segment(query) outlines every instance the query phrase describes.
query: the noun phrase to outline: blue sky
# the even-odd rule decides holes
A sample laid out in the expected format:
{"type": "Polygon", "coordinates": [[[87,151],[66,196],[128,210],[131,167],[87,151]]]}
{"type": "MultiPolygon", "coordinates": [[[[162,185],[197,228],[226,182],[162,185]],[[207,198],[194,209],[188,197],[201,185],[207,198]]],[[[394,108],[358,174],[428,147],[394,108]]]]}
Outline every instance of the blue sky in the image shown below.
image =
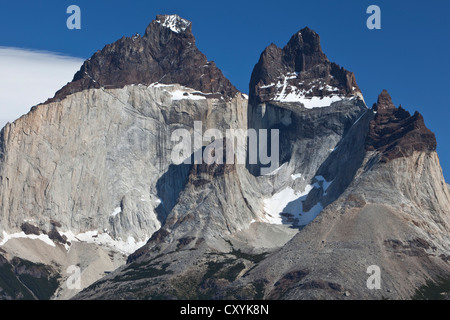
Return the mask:
{"type": "MultiPolygon", "coordinates": [[[[193,31],[199,48],[210,60],[214,60],[224,73],[240,91],[247,92],[251,72],[263,49],[272,42],[282,47],[296,31],[307,26],[319,33],[323,50],[329,59],[354,72],[367,104],[371,106],[382,89],[387,89],[396,105],[400,104],[411,112],[417,110],[423,114],[427,125],[437,136],[439,155],[446,179],[450,182],[450,141],[448,137],[449,130],[450,72],[450,2],[441,0],[416,1],[390,0],[341,0],[303,1],[299,0],[255,1],[187,1],[101,0],[91,1],[67,0],[36,1],[3,1],[0,12],[0,46],[52,52],[84,59],[88,58],[97,50],[123,36],[131,36],[137,32],[143,34],[147,25],[159,14],[177,14],[193,22],[193,31]],[[67,7],[73,3],[81,7],[81,30],[70,30],[66,29],[67,7]],[[374,4],[381,8],[381,30],[370,30],[366,28],[367,7],[374,4]]],[[[71,80],[71,76],[63,75],[64,83],[71,80]]],[[[80,60],[74,59],[76,70],[80,60]]],[[[4,112],[5,106],[0,106],[0,112],[4,112]]]]}

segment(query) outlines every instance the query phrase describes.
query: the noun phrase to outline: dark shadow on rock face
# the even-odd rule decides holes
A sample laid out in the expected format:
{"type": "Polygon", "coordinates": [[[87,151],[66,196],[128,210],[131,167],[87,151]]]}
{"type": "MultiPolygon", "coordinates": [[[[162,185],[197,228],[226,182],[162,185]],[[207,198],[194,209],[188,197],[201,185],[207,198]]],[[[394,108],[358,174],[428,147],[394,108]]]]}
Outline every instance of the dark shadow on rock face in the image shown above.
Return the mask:
{"type": "Polygon", "coordinates": [[[358,170],[362,164],[366,153],[365,146],[365,141],[369,128],[369,123],[373,117],[373,112],[369,109],[360,116],[360,117],[345,133],[343,137],[334,150],[321,165],[314,176],[317,177],[322,176],[327,182],[332,182],[325,192],[319,181],[315,177],[311,183],[318,183],[322,192],[310,192],[303,201],[304,210],[309,210],[318,203],[321,202],[323,208],[337,199],[344,192],[354,179],[358,170]]]}
{"type": "Polygon", "coordinates": [[[309,183],[318,186],[313,188],[309,193],[288,203],[281,214],[283,224],[291,224],[293,228],[303,228],[304,226],[301,217],[305,215],[316,216],[320,213],[314,207],[320,203],[321,211],[329,204],[335,201],[347,188],[353,180],[358,170],[361,166],[366,153],[365,146],[365,141],[369,127],[369,123],[373,117],[373,112],[368,109],[360,114],[358,119],[351,124],[347,123],[344,128],[342,137],[335,149],[324,161],[317,170],[315,176],[309,183]],[[324,182],[316,177],[321,177],[326,181],[330,183],[326,190],[322,187],[324,182]]]}
{"type": "MultiPolygon", "coordinates": [[[[157,214],[158,219],[162,224],[164,221],[175,205],[181,192],[186,185],[192,165],[193,164],[186,164],[182,163],[177,165],[171,164],[168,169],[159,179],[156,184],[157,195],[161,202],[155,210],[157,214]]],[[[190,158],[191,159],[190,163],[193,163],[193,153],[190,158]]]]}
{"type": "MultiPolygon", "coordinates": [[[[247,136],[247,149],[257,153],[252,156],[256,158],[256,163],[250,163],[250,155],[248,151],[246,158],[246,168],[253,176],[261,176],[261,168],[269,168],[273,163],[265,164],[261,163],[260,149],[262,144],[260,138],[265,139],[267,144],[267,148],[265,154],[268,157],[273,161],[278,160],[279,164],[290,161],[292,155],[293,145],[292,141],[295,141],[296,138],[293,134],[294,129],[292,124],[286,125],[279,123],[270,124],[269,112],[265,113],[261,118],[260,114],[255,116],[251,113],[259,107],[249,106],[247,125],[249,129],[256,129],[257,134],[256,148],[251,148],[255,146],[250,146],[250,143],[255,143],[247,136]],[[272,155],[272,130],[279,130],[279,151],[278,155],[272,155]],[[267,130],[267,136],[260,137],[258,131],[262,129],[267,130]],[[253,121],[255,121],[252,117],[255,117],[256,121],[261,124],[260,127],[255,128],[253,121]]],[[[268,104],[268,108],[272,108],[276,112],[287,112],[283,108],[268,104]]]]}
{"type": "Polygon", "coordinates": [[[4,156],[5,148],[5,127],[4,127],[0,129],[0,161],[3,160],[4,156]]]}

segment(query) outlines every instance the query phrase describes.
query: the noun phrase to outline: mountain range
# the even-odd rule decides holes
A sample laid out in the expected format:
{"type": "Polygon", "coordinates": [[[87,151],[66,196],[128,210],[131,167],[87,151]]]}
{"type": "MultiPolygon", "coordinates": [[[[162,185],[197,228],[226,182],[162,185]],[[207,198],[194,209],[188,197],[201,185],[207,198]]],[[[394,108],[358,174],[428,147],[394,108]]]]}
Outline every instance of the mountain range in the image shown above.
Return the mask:
{"type": "Polygon", "coordinates": [[[0,131],[0,298],[5,299],[435,299],[448,298],[450,246],[450,194],[436,152],[436,140],[421,114],[394,105],[388,92],[383,90],[374,104],[368,108],[354,74],[328,59],[322,50],[318,33],[306,27],[296,32],[282,49],[273,44],[264,49],[251,74],[248,96],[238,91],[216,65],[197,49],[191,23],[177,15],[157,15],[142,35],[122,38],[96,52],[82,66],[71,81],[46,102],[33,107],[28,114],[7,125],[0,131]],[[173,160],[179,146],[193,146],[180,163],[173,160]],[[80,285],[75,288],[67,284],[74,279],[70,269],[75,266],[80,272],[80,285]],[[372,269],[379,270],[379,287],[369,286],[372,269]],[[244,153],[244,161],[218,161],[233,158],[233,150],[244,153]],[[217,161],[196,161],[196,154],[208,154],[217,161]],[[239,132],[228,149],[228,130],[239,132]],[[185,132],[186,139],[174,141],[174,132],[185,132]],[[275,169],[266,161],[270,153],[270,160],[279,160],[275,169]],[[196,133],[204,136],[200,143],[195,141],[196,133]],[[257,139],[251,139],[250,132],[257,132],[257,139]],[[254,149],[259,157],[252,162],[254,149]]]}

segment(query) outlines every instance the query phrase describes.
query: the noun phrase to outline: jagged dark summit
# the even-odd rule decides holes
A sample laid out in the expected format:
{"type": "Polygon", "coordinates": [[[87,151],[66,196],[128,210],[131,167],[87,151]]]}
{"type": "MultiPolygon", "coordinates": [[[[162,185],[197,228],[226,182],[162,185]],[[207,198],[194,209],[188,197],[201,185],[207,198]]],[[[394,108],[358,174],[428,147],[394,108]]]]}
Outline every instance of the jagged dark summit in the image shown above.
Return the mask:
{"type": "Polygon", "coordinates": [[[72,81],[56,93],[48,102],[61,100],[67,95],[87,89],[94,88],[120,88],[126,85],[137,84],[149,85],[153,83],[170,84],[176,83],[208,94],[220,95],[230,98],[236,94],[237,90],[217,67],[213,61],[208,61],[205,55],[198,50],[195,38],[192,33],[192,23],[176,15],[158,15],[155,20],[150,23],[143,36],[137,34],[132,37],[124,37],[98,51],[89,59],[84,62],[81,68],[75,75],[72,81]]]}
{"type": "Polygon", "coordinates": [[[411,156],[414,151],[432,152],[436,150],[437,145],[434,133],[429,130],[425,125],[423,116],[417,111],[412,115],[401,106],[397,108],[393,104],[390,96],[386,90],[382,90],[384,91],[379,95],[377,103],[372,107],[376,114],[374,118],[370,123],[369,131],[366,141],[366,149],[370,151],[376,150],[381,153],[381,161],[385,162],[391,160],[401,157],[406,157],[411,156]]]}
{"type": "Polygon", "coordinates": [[[346,70],[335,63],[329,61],[327,57],[322,51],[319,35],[314,31],[307,27],[294,34],[284,48],[280,48],[273,44],[269,45],[262,53],[258,62],[255,66],[251,76],[249,90],[249,101],[253,104],[274,100],[279,89],[285,80],[287,85],[284,94],[287,95],[293,91],[298,90],[304,92],[306,97],[316,96],[321,97],[333,94],[339,94],[347,96],[360,91],[353,73],[346,70]]]}

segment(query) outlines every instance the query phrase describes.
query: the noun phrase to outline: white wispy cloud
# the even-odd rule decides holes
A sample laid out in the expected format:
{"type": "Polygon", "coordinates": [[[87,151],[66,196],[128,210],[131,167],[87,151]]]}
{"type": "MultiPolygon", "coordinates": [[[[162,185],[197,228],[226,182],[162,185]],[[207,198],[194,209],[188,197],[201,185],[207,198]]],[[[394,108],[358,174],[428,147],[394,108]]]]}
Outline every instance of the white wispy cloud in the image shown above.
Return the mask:
{"type": "Polygon", "coordinates": [[[40,103],[44,102],[49,98],[53,97],[55,92],[73,79],[73,75],[78,71],[84,60],[79,58],[61,55],[53,52],[42,51],[0,46],[0,129],[8,122],[13,121],[29,111],[31,107],[40,103]]]}

